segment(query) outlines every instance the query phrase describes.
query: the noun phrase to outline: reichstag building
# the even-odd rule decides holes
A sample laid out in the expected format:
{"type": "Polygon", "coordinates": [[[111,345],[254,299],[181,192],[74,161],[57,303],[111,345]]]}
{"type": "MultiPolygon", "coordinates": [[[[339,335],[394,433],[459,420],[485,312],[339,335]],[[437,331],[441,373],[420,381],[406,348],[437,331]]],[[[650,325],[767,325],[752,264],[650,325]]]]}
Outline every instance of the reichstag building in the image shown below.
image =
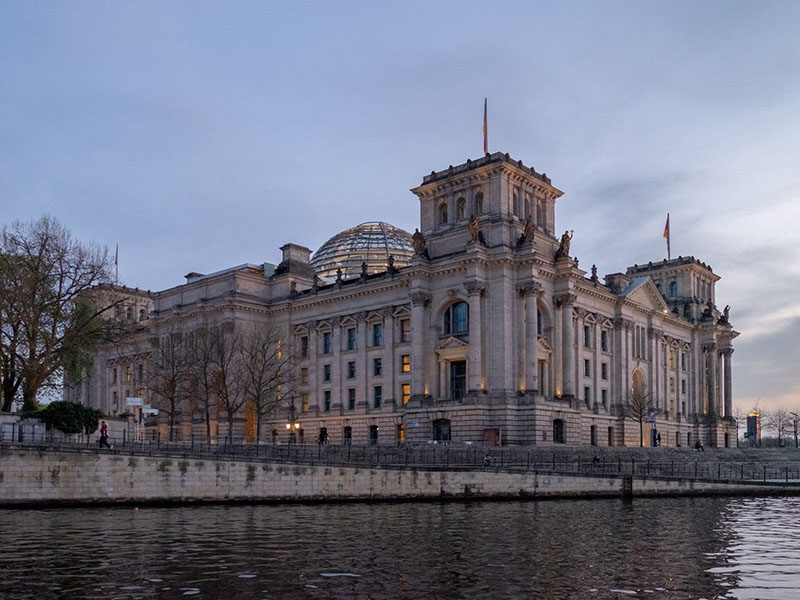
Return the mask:
{"type": "MultiPolygon", "coordinates": [[[[645,445],[657,439],[665,446],[691,446],[698,440],[711,447],[735,444],[731,379],[732,340],[738,335],[728,322],[728,308],[719,310],[714,291],[719,276],[694,256],[656,261],[598,278],[595,268],[584,272],[570,253],[570,233],[555,230],[555,203],[562,194],[546,176],[503,153],[493,153],[425,176],[413,191],[421,205],[419,227],[413,234],[382,222],[363,223],[335,235],[315,252],[293,242],[283,245],[281,264],[245,264],[210,274],[190,273],[182,285],[153,293],[118,286],[114,291],[124,299],[114,318],[138,322],[139,331],[118,346],[100,347],[90,377],[66,390],[66,398],[99,408],[109,415],[135,413],[136,426],[166,435],[167,414],[142,415],[126,404],[133,396],[154,407],[164,404],[144,382],[151,357],[147,341],[177,330],[187,333],[214,323],[243,331],[265,325],[280,333],[283,351],[292,353],[297,385],[267,417],[260,433],[261,442],[287,442],[287,418],[292,418],[294,441],[363,444],[446,443],[639,445],[642,426],[645,445]],[[645,419],[630,410],[644,401],[645,419]]],[[[226,435],[229,420],[218,403],[207,419],[197,400],[190,397],[175,411],[174,424],[179,439],[197,438],[216,437],[226,435]]],[[[255,440],[254,411],[245,404],[234,416],[235,436],[255,440]]]]}

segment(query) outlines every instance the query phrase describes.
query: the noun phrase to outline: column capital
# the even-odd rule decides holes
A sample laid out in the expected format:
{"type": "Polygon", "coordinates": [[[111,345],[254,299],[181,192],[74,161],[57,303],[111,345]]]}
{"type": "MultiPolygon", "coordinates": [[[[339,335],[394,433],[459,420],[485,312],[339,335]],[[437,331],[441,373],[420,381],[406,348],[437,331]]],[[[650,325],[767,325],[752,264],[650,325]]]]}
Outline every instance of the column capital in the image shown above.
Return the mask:
{"type": "Polygon", "coordinates": [[[425,291],[417,290],[419,291],[414,291],[409,294],[412,305],[417,306],[424,306],[430,303],[432,297],[431,294],[425,291]]]}
{"type": "Polygon", "coordinates": [[[656,328],[651,327],[646,331],[648,331],[648,335],[657,340],[659,340],[663,339],[666,335],[664,331],[656,328]]]}
{"type": "Polygon", "coordinates": [[[613,319],[613,323],[616,328],[621,329],[629,330],[633,328],[635,324],[633,320],[621,317],[616,317],[613,319]]]}
{"type": "Polygon", "coordinates": [[[525,296],[540,296],[544,291],[543,287],[540,283],[536,282],[528,282],[519,286],[519,291],[520,295],[525,296]]]}
{"type": "Polygon", "coordinates": [[[565,308],[570,306],[574,304],[577,299],[577,295],[572,293],[560,293],[562,294],[555,295],[553,299],[557,307],[565,308]]]}
{"type": "Polygon", "coordinates": [[[486,287],[484,282],[475,280],[471,281],[468,281],[463,284],[469,296],[478,296],[482,295],[486,287]]]}
{"type": "Polygon", "coordinates": [[[711,352],[716,350],[718,345],[714,342],[707,342],[702,344],[702,350],[705,352],[711,352]]]}
{"type": "Polygon", "coordinates": [[[721,349],[721,354],[722,354],[727,357],[729,357],[733,354],[734,350],[733,348],[729,347],[721,349]]]}

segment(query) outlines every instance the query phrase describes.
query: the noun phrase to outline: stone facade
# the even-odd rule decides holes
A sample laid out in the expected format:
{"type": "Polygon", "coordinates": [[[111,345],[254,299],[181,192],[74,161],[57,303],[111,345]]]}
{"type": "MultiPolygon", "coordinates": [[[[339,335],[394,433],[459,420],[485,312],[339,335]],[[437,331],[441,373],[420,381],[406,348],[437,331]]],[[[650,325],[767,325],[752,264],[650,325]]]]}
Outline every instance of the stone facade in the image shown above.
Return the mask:
{"type": "MultiPolygon", "coordinates": [[[[732,341],[737,335],[715,303],[714,285],[719,278],[707,265],[691,257],[638,265],[599,280],[594,268],[589,276],[569,253],[570,233],[555,236],[555,204],[562,194],[546,176],[498,152],[424,177],[422,184],[411,191],[419,198],[420,226],[414,237],[415,254],[407,266],[324,283],[315,275],[308,248],[286,243],[281,265],[243,265],[208,275],[190,273],[185,284],[148,295],[153,310],[123,348],[102,348],[81,396],[68,389],[67,396],[111,412],[123,410],[109,398],[138,388],[139,364],[147,360],[146,340],[177,330],[188,332],[213,323],[246,329],[266,323],[280,331],[286,349],[299,361],[298,422],[305,442],[325,432],[331,443],[469,442],[473,443],[639,445],[640,425],[626,410],[633,390],[647,401],[646,445],[655,426],[664,446],[687,446],[698,440],[711,447],[735,443],[731,379],[732,341]],[[113,368],[124,368],[125,382],[111,383],[113,368]]],[[[180,413],[181,436],[205,434],[196,404],[189,403],[180,413]]],[[[275,441],[286,440],[286,407],[274,414],[263,437],[275,441]]],[[[249,432],[247,411],[236,417],[240,434],[249,432]]]]}

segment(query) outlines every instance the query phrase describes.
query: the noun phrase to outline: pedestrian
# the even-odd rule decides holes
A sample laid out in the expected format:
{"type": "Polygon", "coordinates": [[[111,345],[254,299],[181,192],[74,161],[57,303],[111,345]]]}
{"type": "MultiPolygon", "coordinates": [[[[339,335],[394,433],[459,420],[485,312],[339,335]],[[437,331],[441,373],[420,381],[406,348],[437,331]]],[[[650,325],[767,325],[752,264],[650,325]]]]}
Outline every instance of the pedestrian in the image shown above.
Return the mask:
{"type": "Polygon", "coordinates": [[[492,461],[492,457],[488,452],[484,457],[483,463],[485,467],[491,466],[492,461]]]}
{"type": "Polygon", "coordinates": [[[703,445],[700,440],[697,440],[694,447],[696,451],[700,451],[704,452],[704,448],[703,445]]]}
{"type": "Polygon", "coordinates": [[[108,444],[108,427],[105,421],[101,421],[99,447],[105,447],[110,449],[113,447],[108,444]]]}
{"type": "Polygon", "coordinates": [[[657,434],[656,441],[656,445],[660,447],[661,445],[661,435],[659,431],[657,434]]]}

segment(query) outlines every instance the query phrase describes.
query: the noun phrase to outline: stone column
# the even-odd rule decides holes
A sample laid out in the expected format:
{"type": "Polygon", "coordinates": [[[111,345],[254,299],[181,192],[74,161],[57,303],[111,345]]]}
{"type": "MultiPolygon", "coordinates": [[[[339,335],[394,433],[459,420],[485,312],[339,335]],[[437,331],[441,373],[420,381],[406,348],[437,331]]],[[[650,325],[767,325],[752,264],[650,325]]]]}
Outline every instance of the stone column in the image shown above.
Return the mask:
{"type": "Polygon", "coordinates": [[[572,316],[572,306],[577,298],[575,294],[563,294],[556,299],[561,303],[562,315],[562,378],[563,382],[562,391],[562,396],[575,397],[575,380],[576,368],[574,340],[574,330],[572,316]]]}
{"type": "Polygon", "coordinates": [[[426,306],[430,303],[431,295],[424,291],[413,291],[409,296],[412,304],[411,315],[411,361],[412,377],[411,381],[412,395],[420,398],[426,395],[424,374],[425,364],[425,358],[424,351],[427,326],[426,319],[426,306]]]}
{"type": "MultiPolygon", "coordinates": [[[[399,369],[399,363],[396,363],[396,357],[394,351],[394,342],[395,324],[392,307],[387,307],[382,312],[384,319],[384,351],[382,354],[382,372],[381,379],[383,387],[384,407],[390,399],[396,400],[398,390],[395,389],[395,377],[396,369],[399,369]]],[[[367,378],[372,377],[373,370],[373,365],[368,365],[367,378]]],[[[402,398],[399,402],[395,401],[396,406],[402,406],[402,398]]]]}
{"type": "Polygon", "coordinates": [[[732,372],[731,357],[733,352],[733,348],[727,348],[723,350],[724,362],[724,416],[731,417],[733,413],[732,398],[732,372]]]}
{"type": "MultiPolygon", "coordinates": [[[[371,398],[369,394],[369,388],[368,384],[369,380],[367,369],[367,349],[370,338],[370,328],[367,319],[368,312],[362,311],[353,315],[357,321],[357,335],[356,340],[357,346],[356,359],[356,380],[350,382],[351,386],[356,388],[356,406],[359,407],[358,396],[361,395],[364,408],[368,413],[371,406],[371,398]]],[[[342,403],[345,403],[345,393],[343,387],[342,396],[342,403]]]]}
{"type": "Polygon", "coordinates": [[[341,317],[335,317],[331,319],[332,330],[331,345],[332,352],[331,357],[331,389],[332,393],[331,404],[331,411],[341,411],[343,404],[343,379],[342,374],[341,331],[341,317]]]}
{"type": "Polygon", "coordinates": [[[538,340],[538,313],[537,300],[542,291],[542,286],[534,281],[522,286],[521,291],[525,298],[526,322],[525,334],[526,338],[525,349],[525,369],[526,389],[529,393],[534,394],[540,392],[540,382],[538,382],[538,366],[537,362],[538,340]]]}
{"type": "Polygon", "coordinates": [[[706,374],[706,384],[708,404],[708,409],[710,413],[718,414],[717,399],[717,348],[715,343],[704,344],[704,349],[706,353],[706,363],[707,367],[706,374]]]}
{"type": "Polygon", "coordinates": [[[468,295],[469,311],[469,350],[468,373],[468,391],[476,391],[481,389],[482,375],[482,335],[481,318],[482,296],[486,285],[480,281],[467,281],[465,287],[468,295]]]}
{"type": "Polygon", "coordinates": [[[309,331],[308,351],[309,355],[308,380],[309,404],[309,409],[321,410],[321,393],[320,395],[321,384],[318,373],[318,352],[319,352],[317,331],[316,327],[317,323],[313,321],[307,324],[309,331]]]}

